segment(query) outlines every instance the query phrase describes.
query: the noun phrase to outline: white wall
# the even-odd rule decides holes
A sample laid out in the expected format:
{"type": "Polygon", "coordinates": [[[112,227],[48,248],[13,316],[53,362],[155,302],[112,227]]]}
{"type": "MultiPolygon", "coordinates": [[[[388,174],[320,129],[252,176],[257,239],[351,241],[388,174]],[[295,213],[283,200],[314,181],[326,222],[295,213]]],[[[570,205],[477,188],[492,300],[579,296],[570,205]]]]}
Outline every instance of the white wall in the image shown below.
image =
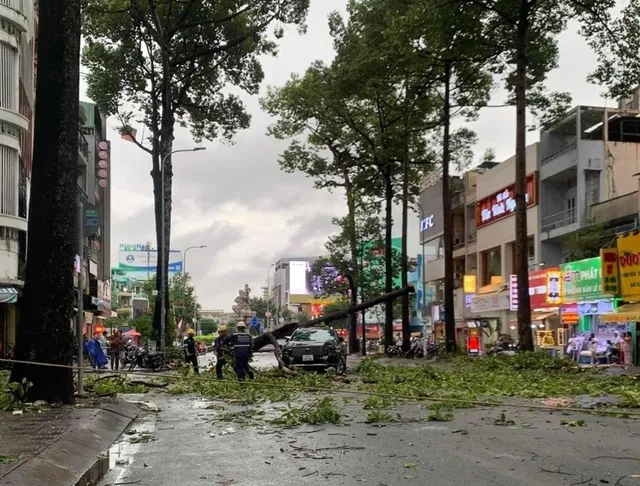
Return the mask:
{"type": "Polygon", "coordinates": [[[16,280],[19,261],[18,253],[19,249],[18,241],[13,239],[4,238],[0,238],[0,281],[7,282],[11,282],[16,280]]]}

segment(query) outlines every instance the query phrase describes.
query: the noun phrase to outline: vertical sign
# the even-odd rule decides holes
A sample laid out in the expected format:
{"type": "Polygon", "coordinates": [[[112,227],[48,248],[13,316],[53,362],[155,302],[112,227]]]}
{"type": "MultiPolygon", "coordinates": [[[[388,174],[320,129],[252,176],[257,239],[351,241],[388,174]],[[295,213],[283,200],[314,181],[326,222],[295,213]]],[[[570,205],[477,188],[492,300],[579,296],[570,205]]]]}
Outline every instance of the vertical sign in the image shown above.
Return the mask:
{"type": "Polygon", "coordinates": [[[518,286],[517,275],[511,273],[510,278],[509,293],[510,311],[517,311],[518,307],[518,286]]]}
{"type": "Polygon", "coordinates": [[[618,256],[617,248],[604,248],[600,250],[601,262],[601,268],[602,288],[603,294],[607,294],[618,295],[620,288],[619,279],[618,256]]]}
{"type": "Polygon", "coordinates": [[[562,290],[561,285],[562,275],[561,271],[547,271],[547,293],[546,300],[548,304],[555,306],[559,305],[561,302],[561,296],[562,290]]]}

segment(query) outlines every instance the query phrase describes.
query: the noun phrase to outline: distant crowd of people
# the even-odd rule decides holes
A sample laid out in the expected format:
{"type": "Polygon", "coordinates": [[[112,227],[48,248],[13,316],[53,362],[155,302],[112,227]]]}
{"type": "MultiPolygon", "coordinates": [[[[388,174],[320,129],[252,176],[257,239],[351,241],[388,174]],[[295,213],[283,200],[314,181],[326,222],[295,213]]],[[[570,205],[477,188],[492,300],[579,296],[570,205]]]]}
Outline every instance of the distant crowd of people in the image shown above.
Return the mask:
{"type": "Polygon", "coordinates": [[[597,365],[600,359],[606,360],[607,364],[620,364],[627,370],[631,368],[633,359],[632,332],[613,332],[613,339],[605,341],[607,343],[601,343],[593,332],[588,335],[573,335],[568,341],[566,352],[574,361],[579,362],[581,356],[588,356],[592,365],[597,365]]]}
{"type": "Polygon", "coordinates": [[[90,340],[86,333],[83,337],[83,354],[86,360],[88,358],[92,368],[97,369],[106,369],[109,363],[111,370],[119,370],[121,361],[124,353],[125,339],[121,332],[116,328],[109,337],[106,331],[101,332],[103,333],[96,332],[90,340]]]}

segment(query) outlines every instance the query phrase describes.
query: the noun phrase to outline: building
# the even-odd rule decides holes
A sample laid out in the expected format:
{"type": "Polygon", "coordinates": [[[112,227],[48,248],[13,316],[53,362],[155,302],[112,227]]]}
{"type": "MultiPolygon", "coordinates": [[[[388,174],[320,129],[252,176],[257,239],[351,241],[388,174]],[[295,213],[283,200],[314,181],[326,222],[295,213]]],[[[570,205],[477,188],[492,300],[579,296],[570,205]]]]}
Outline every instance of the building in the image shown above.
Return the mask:
{"type": "Polygon", "coordinates": [[[99,111],[94,103],[80,101],[80,111],[78,173],[77,180],[79,199],[82,203],[85,223],[83,257],[82,262],[77,262],[83,273],[83,303],[85,332],[91,334],[93,330],[92,326],[100,326],[103,319],[111,317],[111,293],[112,289],[110,256],[111,236],[111,193],[109,172],[110,168],[110,144],[106,135],[106,119],[99,111]]]}
{"type": "Polygon", "coordinates": [[[599,107],[579,106],[570,111],[567,116],[540,134],[540,196],[543,201],[540,227],[541,259],[548,264],[557,265],[565,260],[566,252],[563,243],[566,236],[596,223],[606,224],[611,230],[611,235],[635,227],[638,216],[638,174],[640,170],[640,113],[637,95],[628,100],[621,101],[619,109],[608,109],[599,107]]]}
{"type": "Polygon", "coordinates": [[[278,309],[283,307],[295,312],[304,313],[309,316],[316,315],[320,307],[334,301],[336,299],[317,299],[314,294],[319,293],[311,271],[312,265],[319,257],[293,257],[281,258],[274,265],[273,283],[269,282],[270,289],[270,300],[274,309],[273,314],[278,316],[278,309]]]}
{"type": "Polygon", "coordinates": [[[35,73],[37,65],[36,55],[38,16],[37,3],[26,1],[0,2],[0,58],[0,122],[1,126],[0,143],[0,357],[15,344],[15,327],[18,317],[18,302],[23,288],[26,257],[26,236],[32,160],[33,130],[33,114],[35,107],[35,73]]]}

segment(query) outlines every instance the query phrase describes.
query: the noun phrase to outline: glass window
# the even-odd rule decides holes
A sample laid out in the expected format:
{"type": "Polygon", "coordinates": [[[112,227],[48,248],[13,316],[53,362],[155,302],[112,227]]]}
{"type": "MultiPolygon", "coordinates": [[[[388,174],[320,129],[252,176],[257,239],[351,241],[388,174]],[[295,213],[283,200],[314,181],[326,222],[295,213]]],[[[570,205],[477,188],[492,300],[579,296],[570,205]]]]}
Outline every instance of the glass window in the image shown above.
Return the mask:
{"type": "Polygon", "coordinates": [[[482,285],[489,285],[491,282],[491,277],[496,276],[501,276],[501,256],[500,249],[499,247],[482,253],[483,263],[483,280],[482,285]]]}
{"type": "Polygon", "coordinates": [[[302,330],[298,330],[292,335],[291,341],[304,342],[319,342],[323,343],[329,340],[335,339],[334,331],[327,329],[304,329],[302,330]]]}

